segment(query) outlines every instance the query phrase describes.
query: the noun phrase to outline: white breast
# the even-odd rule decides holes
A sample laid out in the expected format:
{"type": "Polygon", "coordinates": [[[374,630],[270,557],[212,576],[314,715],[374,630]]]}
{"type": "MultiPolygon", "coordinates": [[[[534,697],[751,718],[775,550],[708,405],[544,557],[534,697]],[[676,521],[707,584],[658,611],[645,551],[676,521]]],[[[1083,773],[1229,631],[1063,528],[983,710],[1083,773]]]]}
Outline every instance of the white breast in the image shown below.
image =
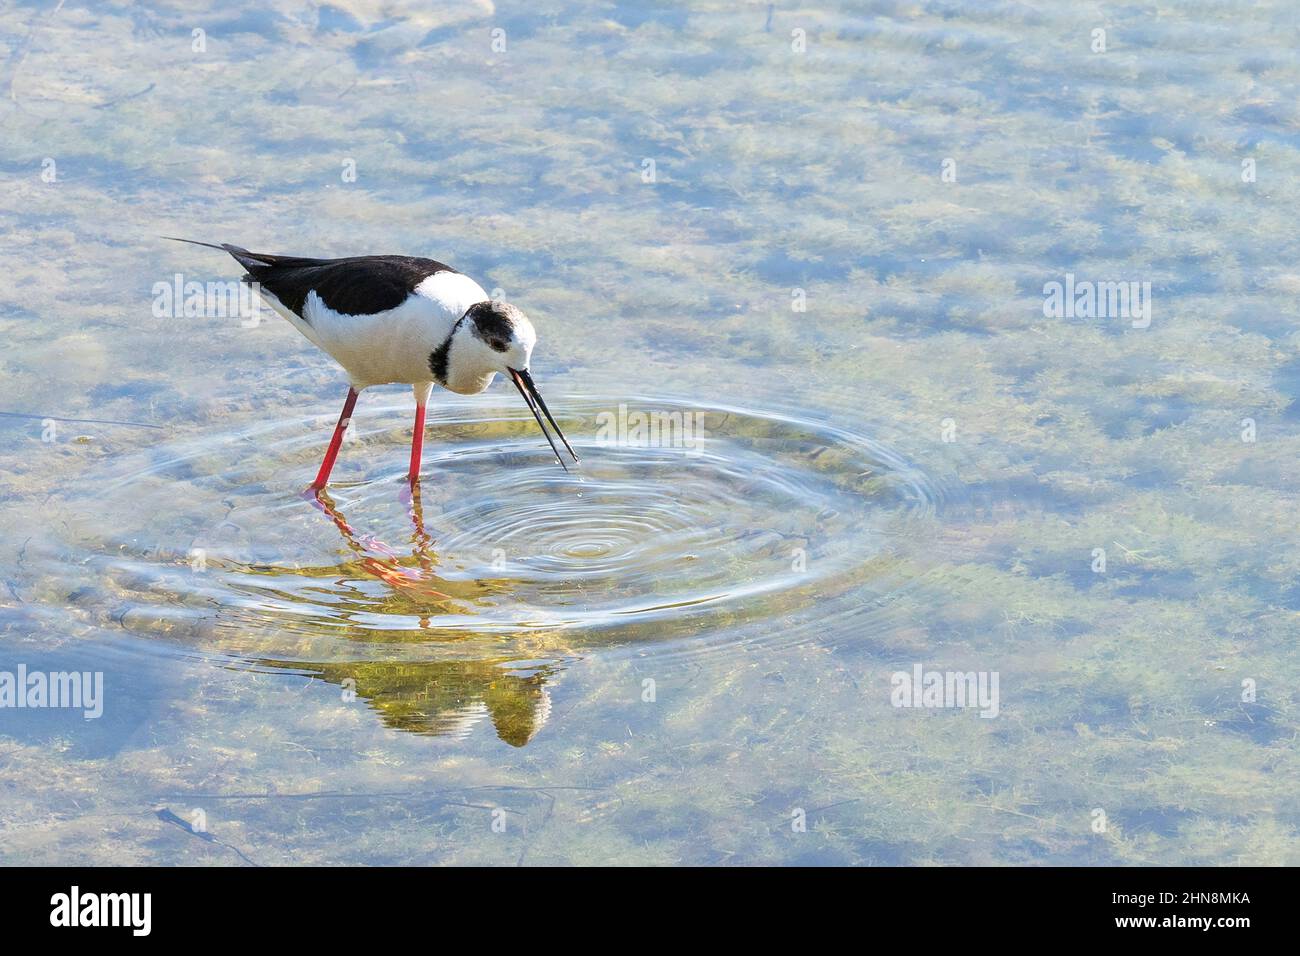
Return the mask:
{"type": "Polygon", "coordinates": [[[471,305],[489,299],[485,291],[473,280],[459,273],[443,272],[426,278],[405,301],[393,309],[369,315],[346,315],[330,309],[315,292],[309,293],[303,311],[306,321],[291,313],[272,298],[271,304],[310,340],[329,354],[346,370],[353,386],[359,389],[385,383],[421,383],[434,381],[428,362],[430,353],[446,339],[457,321],[471,305]]]}

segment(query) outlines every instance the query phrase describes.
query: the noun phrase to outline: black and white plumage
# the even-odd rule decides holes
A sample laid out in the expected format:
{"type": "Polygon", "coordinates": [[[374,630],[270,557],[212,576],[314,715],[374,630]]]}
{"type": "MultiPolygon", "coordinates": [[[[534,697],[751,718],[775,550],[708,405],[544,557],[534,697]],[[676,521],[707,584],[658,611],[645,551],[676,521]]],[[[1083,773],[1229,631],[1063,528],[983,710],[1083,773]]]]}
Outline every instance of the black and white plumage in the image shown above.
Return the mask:
{"type": "MultiPolygon", "coordinates": [[[[228,252],[246,271],[243,280],[252,284],[266,302],[312,342],[336,360],[347,373],[352,388],[334,438],[340,442],[357,393],[370,386],[391,383],[410,383],[417,403],[417,433],[413,438],[411,480],[417,479],[425,405],[434,383],[461,394],[476,394],[486,389],[498,373],[509,375],[530,408],[559,459],[559,454],[541,418],[544,414],[576,462],[576,458],[538,392],[528,369],[537,335],[527,316],[518,307],[491,299],[478,283],[447,265],[431,259],[393,255],[321,259],[255,253],[231,244],[217,244],[179,240],[228,252]]],[[[338,449],[333,442],[314,487],[323,487],[338,449]]]]}

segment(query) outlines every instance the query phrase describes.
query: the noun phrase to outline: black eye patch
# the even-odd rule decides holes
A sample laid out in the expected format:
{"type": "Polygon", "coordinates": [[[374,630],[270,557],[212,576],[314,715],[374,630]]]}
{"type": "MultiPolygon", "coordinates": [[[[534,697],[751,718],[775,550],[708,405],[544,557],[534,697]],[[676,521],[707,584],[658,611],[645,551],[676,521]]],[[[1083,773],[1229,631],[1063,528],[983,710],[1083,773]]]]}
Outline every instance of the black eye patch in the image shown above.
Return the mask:
{"type": "Polygon", "coordinates": [[[491,302],[485,302],[471,306],[465,316],[471,320],[473,333],[497,352],[503,352],[507,350],[514,331],[513,324],[508,317],[491,302]]]}

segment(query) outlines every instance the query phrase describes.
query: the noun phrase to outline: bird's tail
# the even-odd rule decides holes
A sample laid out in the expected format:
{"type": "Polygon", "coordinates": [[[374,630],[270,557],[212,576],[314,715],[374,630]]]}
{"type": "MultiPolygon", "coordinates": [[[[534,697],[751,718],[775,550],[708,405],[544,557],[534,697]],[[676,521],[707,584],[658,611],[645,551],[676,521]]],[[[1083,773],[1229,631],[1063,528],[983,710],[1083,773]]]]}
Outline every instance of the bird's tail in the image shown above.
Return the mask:
{"type": "Polygon", "coordinates": [[[161,238],[202,246],[222,251],[229,251],[229,247],[200,241],[168,236],[161,236],[161,238]]]}
{"type": "Polygon", "coordinates": [[[282,257],[264,255],[253,253],[246,249],[229,243],[217,244],[169,236],[164,236],[160,238],[197,245],[228,253],[246,268],[251,270],[256,268],[270,265],[282,257]]]}

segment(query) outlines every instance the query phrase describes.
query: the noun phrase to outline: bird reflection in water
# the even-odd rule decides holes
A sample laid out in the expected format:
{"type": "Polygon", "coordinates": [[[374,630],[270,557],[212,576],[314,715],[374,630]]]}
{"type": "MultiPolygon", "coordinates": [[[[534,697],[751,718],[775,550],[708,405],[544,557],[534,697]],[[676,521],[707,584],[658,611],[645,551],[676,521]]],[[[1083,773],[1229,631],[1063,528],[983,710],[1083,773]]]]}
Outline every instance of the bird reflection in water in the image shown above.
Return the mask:
{"type": "MultiPolygon", "coordinates": [[[[504,656],[477,660],[415,661],[372,661],[317,663],[265,660],[258,662],[267,667],[307,671],[347,690],[369,703],[388,727],[418,734],[466,736],[486,717],[490,719],[500,740],[519,748],[532,740],[548,720],[552,706],[546,684],[561,671],[555,662],[504,656]]],[[[391,587],[401,602],[446,614],[446,607],[472,604],[485,593],[483,583],[440,578],[433,538],[425,528],[418,484],[409,492],[408,512],[412,525],[410,560],[374,536],[358,534],[326,493],[311,496],[316,507],[329,517],[364,571],[391,587]]],[[[454,642],[463,637],[464,632],[433,627],[429,610],[419,615],[419,629],[454,642]]]]}

